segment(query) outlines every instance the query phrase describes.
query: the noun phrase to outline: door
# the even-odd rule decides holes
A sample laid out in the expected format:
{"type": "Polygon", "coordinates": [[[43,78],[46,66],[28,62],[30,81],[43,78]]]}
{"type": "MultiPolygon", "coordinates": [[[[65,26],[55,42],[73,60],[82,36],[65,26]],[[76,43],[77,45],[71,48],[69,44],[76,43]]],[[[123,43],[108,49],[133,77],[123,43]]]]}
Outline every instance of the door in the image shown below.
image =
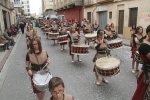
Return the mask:
{"type": "Polygon", "coordinates": [[[123,34],[123,30],[124,22],[124,10],[119,10],[119,14],[118,25],[118,32],[119,34],[123,34]]]}
{"type": "Polygon", "coordinates": [[[87,21],[88,19],[91,24],[91,12],[87,12],[87,21]]]}
{"type": "Polygon", "coordinates": [[[104,12],[100,12],[99,15],[99,28],[102,30],[104,30],[107,23],[107,11],[102,11],[104,12]]]}
{"type": "Polygon", "coordinates": [[[3,17],[5,29],[9,28],[7,26],[7,25],[6,12],[7,11],[3,11],[3,17]]]}

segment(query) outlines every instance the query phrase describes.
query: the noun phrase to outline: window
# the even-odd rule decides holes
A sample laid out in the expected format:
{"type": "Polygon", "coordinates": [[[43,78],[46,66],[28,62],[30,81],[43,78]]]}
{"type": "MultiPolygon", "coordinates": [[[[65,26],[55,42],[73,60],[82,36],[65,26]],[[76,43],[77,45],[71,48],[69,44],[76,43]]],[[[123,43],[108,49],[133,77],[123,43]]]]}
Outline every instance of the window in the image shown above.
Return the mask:
{"type": "Polygon", "coordinates": [[[138,8],[130,8],[129,11],[129,27],[133,26],[131,25],[136,25],[137,23],[137,16],[138,8]]]}
{"type": "Polygon", "coordinates": [[[91,24],[91,12],[87,12],[87,21],[88,19],[91,24]]]}
{"type": "Polygon", "coordinates": [[[112,11],[110,11],[109,14],[109,19],[112,19],[112,11]]]}

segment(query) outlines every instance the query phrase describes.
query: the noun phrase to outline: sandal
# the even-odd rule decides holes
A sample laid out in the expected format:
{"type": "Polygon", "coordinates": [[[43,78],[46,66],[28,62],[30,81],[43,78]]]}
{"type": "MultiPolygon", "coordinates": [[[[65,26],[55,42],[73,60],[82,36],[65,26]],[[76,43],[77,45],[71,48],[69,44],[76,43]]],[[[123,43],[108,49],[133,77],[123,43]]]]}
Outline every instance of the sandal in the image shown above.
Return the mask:
{"type": "Polygon", "coordinates": [[[108,84],[109,84],[109,81],[108,81],[104,79],[103,78],[102,82],[108,84]]]}

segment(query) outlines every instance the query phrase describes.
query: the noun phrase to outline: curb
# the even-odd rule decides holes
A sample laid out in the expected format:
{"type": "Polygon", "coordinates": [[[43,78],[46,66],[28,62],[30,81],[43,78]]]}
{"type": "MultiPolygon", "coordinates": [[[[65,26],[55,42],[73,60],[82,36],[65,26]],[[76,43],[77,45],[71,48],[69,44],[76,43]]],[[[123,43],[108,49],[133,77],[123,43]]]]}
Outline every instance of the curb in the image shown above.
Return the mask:
{"type": "MultiPolygon", "coordinates": [[[[19,42],[16,42],[16,43],[10,52],[10,56],[9,54],[8,59],[6,59],[6,60],[2,69],[1,68],[0,77],[0,91],[2,87],[4,82],[7,75],[8,68],[10,67],[10,61],[11,63],[14,55],[14,53],[17,48],[19,42]]],[[[19,41],[21,37],[21,34],[20,34],[17,39],[19,41]]]]}

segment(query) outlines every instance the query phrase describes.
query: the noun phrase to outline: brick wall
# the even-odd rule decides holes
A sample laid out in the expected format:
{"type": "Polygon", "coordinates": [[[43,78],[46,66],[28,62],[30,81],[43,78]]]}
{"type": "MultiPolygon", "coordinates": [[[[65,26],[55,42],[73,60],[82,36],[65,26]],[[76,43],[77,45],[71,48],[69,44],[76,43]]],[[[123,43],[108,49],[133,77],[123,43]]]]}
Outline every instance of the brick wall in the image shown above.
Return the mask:
{"type": "Polygon", "coordinates": [[[83,13],[83,7],[81,6],[77,6],[72,8],[62,10],[57,12],[57,15],[64,15],[65,17],[68,21],[71,20],[78,19],[79,23],[84,17],[83,15],[84,11],[83,13]],[[80,14],[80,9],[81,11],[81,15],[80,14]],[[80,19],[80,15],[81,17],[80,19]]]}

